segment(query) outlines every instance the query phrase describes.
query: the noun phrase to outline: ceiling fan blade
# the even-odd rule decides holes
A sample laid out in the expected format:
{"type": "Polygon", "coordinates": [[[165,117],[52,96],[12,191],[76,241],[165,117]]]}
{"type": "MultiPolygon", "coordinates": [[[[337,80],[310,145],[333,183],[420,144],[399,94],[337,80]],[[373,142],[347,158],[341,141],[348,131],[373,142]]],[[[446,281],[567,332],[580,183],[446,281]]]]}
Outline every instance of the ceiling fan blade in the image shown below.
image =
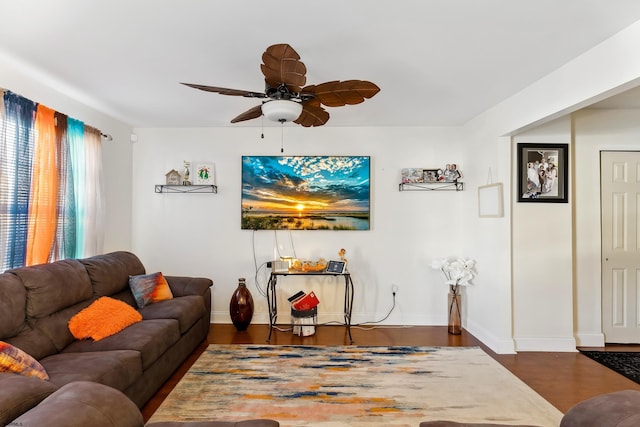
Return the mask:
{"type": "Polygon", "coordinates": [[[303,102],[303,108],[302,112],[298,118],[294,122],[303,126],[304,127],[312,127],[324,125],[328,121],[330,117],[329,113],[320,106],[313,103],[307,103],[303,102]]]}
{"type": "Polygon", "coordinates": [[[299,92],[301,87],[306,84],[306,66],[300,61],[300,57],[296,51],[288,44],[277,44],[268,47],[262,56],[262,60],[261,69],[265,77],[267,84],[272,87],[277,87],[284,83],[293,92],[299,92]]]}
{"type": "Polygon", "coordinates": [[[254,98],[266,98],[266,95],[264,93],[248,91],[244,90],[233,89],[218,87],[195,84],[185,83],[181,83],[181,84],[197,89],[209,92],[213,92],[225,95],[238,96],[254,98]]]}
{"type": "Polygon", "coordinates": [[[348,80],[346,81],[333,81],[324,83],[317,85],[312,85],[305,87],[301,90],[301,94],[312,93],[324,106],[335,107],[347,105],[353,105],[361,103],[377,94],[381,89],[372,82],[360,80],[348,80]]]}
{"type": "Polygon", "coordinates": [[[235,123],[248,120],[254,119],[259,117],[262,116],[262,112],[261,105],[258,105],[242,113],[231,120],[231,123],[235,123]]]}

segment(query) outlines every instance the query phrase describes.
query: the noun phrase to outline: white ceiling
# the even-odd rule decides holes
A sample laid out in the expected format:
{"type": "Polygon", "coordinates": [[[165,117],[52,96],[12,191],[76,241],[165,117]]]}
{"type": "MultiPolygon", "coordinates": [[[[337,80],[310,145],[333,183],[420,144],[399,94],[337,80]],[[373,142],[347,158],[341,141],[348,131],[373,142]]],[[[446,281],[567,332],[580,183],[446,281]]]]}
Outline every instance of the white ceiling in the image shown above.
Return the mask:
{"type": "Polygon", "coordinates": [[[290,43],[306,65],[308,85],[333,80],[361,79],[375,82],[382,91],[364,104],[328,109],[332,117],[325,126],[439,126],[460,125],[640,19],[640,0],[326,0],[322,1],[264,0],[22,0],[1,2],[0,54],[41,80],[80,101],[136,127],[261,126],[261,119],[230,125],[231,118],[257,104],[258,100],[203,92],[180,85],[179,81],[255,91],[264,90],[264,80],[259,67],[265,47],[277,43],[290,43]]]}

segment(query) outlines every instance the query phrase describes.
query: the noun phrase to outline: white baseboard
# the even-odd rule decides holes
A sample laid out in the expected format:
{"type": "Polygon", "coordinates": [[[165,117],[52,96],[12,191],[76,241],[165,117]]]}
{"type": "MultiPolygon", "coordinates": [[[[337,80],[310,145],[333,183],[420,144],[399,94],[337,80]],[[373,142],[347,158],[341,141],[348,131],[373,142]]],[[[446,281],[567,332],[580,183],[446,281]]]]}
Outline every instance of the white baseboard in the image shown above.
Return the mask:
{"type": "Polygon", "coordinates": [[[464,326],[466,330],[497,354],[514,354],[516,353],[514,340],[510,338],[500,338],[493,335],[473,322],[469,320],[464,326]]]}
{"type": "MultiPolygon", "coordinates": [[[[437,319],[423,316],[414,316],[412,317],[400,315],[402,316],[391,317],[385,322],[378,325],[426,326],[424,325],[443,325],[436,322],[437,319]]],[[[374,322],[384,317],[387,313],[353,313],[351,325],[364,324],[368,322],[374,322]]],[[[318,310],[318,324],[333,322],[344,322],[344,314],[341,312],[323,312],[318,310]]],[[[231,323],[229,312],[224,310],[219,311],[212,311],[211,318],[211,323],[226,324],[231,323]]],[[[267,311],[258,311],[254,313],[251,323],[258,324],[269,324],[269,319],[267,311]]],[[[279,307],[278,324],[286,324],[290,323],[290,316],[289,307],[283,308],[279,307]]]]}
{"type": "Polygon", "coordinates": [[[577,347],[605,347],[605,339],[604,334],[600,333],[596,333],[588,334],[578,333],[576,336],[577,347]]]}
{"type": "Polygon", "coordinates": [[[548,352],[576,352],[576,340],[572,337],[538,337],[534,338],[526,337],[516,337],[515,340],[517,352],[535,351],[548,352]]]}

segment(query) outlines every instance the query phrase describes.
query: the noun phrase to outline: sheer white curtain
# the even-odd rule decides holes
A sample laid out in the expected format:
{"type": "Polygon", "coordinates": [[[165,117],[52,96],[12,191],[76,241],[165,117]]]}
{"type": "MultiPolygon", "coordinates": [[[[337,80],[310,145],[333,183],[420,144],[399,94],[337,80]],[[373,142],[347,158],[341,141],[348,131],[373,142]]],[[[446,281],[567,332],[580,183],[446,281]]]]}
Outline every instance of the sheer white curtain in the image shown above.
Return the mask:
{"type": "Polygon", "coordinates": [[[83,257],[99,254],[103,252],[105,219],[104,210],[105,206],[104,199],[102,172],[102,143],[100,131],[92,127],[85,125],[84,142],[86,185],[85,189],[87,196],[86,201],[85,216],[84,249],[83,257]]]}

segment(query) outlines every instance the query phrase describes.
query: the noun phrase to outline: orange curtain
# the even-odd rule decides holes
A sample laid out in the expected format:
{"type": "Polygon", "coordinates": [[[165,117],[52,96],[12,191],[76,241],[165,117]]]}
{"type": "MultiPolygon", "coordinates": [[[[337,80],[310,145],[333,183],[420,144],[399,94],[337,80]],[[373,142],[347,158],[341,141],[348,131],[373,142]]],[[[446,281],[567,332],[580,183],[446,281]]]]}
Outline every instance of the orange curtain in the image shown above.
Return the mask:
{"type": "Polygon", "coordinates": [[[36,139],[33,162],[30,203],[29,207],[27,243],[25,265],[39,264],[48,262],[56,231],[57,215],[57,202],[58,182],[56,168],[55,111],[43,105],[38,105],[35,125],[36,139]]]}

